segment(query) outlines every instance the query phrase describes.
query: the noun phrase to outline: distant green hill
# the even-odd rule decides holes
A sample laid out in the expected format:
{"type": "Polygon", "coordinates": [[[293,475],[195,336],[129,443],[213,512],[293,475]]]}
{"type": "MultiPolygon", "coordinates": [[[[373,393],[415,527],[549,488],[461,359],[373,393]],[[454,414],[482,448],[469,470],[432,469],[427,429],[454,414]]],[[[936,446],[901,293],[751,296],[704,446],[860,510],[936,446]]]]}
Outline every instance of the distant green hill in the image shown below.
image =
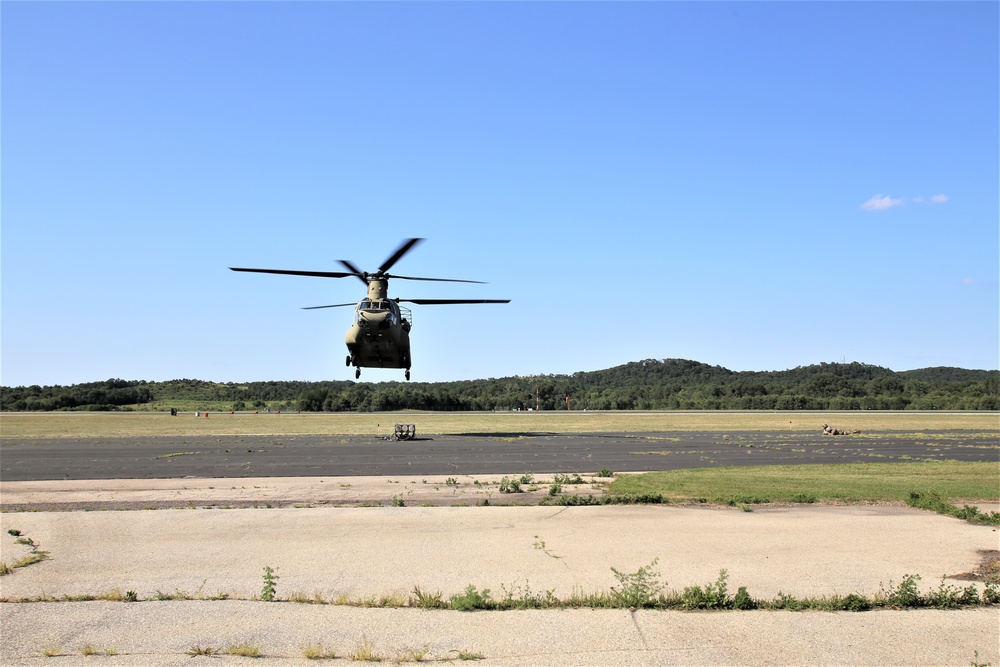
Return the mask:
{"type": "Polygon", "coordinates": [[[580,372],[569,375],[547,375],[435,383],[393,382],[375,384],[350,381],[305,382],[293,381],[270,381],[243,383],[218,383],[187,379],[159,382],[112,380],[68,386],[0,387],[0,409],[7,411],[149,409],[196,409],[227,410],[273,409],[313,411],[466,410],[565,409],[568,396],[574,409],[607,410],[717,410],[724,409],[808,410],[901,409],[1000,410],[1000,371],[938,367],[900,372],[862,363],[824,363],[780,371],[736,371],[684,359],[646,359],[603,370],[580,372]]]}
{"type": "Polygon", "coordinates": [[[932,367],[921,369],[899,372],[898,375],[907,379],[921,380],[927,382],[977,382],[984,381],[991,377],[996,377],[998,371],[973,370],[951,367],[932,367]]]}

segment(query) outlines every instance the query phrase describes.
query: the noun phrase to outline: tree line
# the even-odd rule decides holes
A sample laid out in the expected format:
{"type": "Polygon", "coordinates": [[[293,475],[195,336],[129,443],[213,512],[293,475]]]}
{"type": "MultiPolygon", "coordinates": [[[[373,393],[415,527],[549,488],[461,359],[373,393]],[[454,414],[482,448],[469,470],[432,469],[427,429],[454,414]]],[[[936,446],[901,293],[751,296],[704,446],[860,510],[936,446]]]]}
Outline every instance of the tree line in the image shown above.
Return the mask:
{"type": "Polygon", "coordinates": [[[242,383],[219,383],[188,379],[159,382],[112,380],[67,386],[0,387],[0,411],[14,411],[131,409],[151,402],[196,401],[243,410],[271,407],[319,412],[414,410],[448,411],[573,410],[992,410],[1000,410],[1000,372],[942,367],[899,372],[863,363],[825,363],[781,371],[738,372],[693,361],[676,359],[649,359],[608,369],[564,375],[539,375],[436,383],[327,381],[323,382],[274,381],[242,383]]]}

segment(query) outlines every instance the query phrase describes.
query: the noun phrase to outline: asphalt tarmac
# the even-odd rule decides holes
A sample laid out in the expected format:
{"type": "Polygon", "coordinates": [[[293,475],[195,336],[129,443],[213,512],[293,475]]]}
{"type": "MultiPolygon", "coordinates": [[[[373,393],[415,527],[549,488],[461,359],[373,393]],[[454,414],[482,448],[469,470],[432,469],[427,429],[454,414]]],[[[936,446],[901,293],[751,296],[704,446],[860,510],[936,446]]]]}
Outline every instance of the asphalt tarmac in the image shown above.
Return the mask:
{"type": "Polygon", "coordinates": [[[932,460],[996,461],[995,437],[965,431],[913,432],[825,436],[815,432],[746,432],[683,432],[567,434],[538,432],[446,435],[420,435],[413,441],[390,441],[374,436],[238,436],[185,437],[4,440],[0,448],[0,481],[121,479],[301,477],[334,476],[511,474],[597,471],[601,469],[636,472],[723,466],[854,463],[932,460]]]}

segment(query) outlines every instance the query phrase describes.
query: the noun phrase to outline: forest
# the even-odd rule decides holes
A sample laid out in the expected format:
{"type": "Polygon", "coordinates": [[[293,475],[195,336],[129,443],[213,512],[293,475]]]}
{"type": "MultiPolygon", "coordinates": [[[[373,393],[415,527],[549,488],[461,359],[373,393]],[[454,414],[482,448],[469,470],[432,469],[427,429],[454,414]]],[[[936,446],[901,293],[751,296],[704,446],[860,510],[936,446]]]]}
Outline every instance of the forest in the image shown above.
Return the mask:
{"type": "Polygon", "coordinates": [[[188,379],[153,381],[116,379],[66,386],[0,387],[0,411],[78,410],[82,411],[170,409],[171,402],[188,407],[238,411],[271,409],[321,412],[418,410],[447,411],[577,410],[1000,410],[1000,371],[937,367],[898,372],[882,367],[860,363],[824,363],[780,371],[736,371],[684,359],[648,359],[603,370],[574,373],[570,375],[537,375],[435,383],[330,381],[320,382],[285,381],[233,382],[222,383],[188,379]]]}

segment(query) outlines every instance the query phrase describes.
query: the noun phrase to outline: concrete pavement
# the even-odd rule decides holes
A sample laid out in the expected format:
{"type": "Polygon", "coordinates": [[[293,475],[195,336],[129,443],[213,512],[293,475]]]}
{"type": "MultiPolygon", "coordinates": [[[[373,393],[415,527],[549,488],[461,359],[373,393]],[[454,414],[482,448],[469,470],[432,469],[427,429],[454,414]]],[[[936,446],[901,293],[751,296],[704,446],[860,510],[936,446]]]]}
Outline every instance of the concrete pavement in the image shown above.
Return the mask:
{"type": "MultiPolygon", "coordinates": [[[[307,646],[323,644],[342,659],[366,645],[388,661],[483,656],[482,665],[616,665],[702,664],[968,665],[974,661],[1000,663],[1000,608],[843,613],[749,611],[690,613],[622,610],[466,612],[298,604],[287,600],[407,598],[416,586],[446,598],[472,584],[496,597],[550,591],[559,598],[607,590],[617,583],[611,568],[630,573],[653,562],[668,590],[713,583],[725,567],[731,592],[744,585],[755,598],[770,599],[782,592],[799,597],[876,592],[917,573],[922,591],[940,586],[943,577],[956,577],[976,570],[986,554],[1000,550],[997,528],[975,525],[903,506],[781,507],[751,511],[677,506],[558,507],[413,507],[153,510],[120,512],[7,512],[0,515],[0,558],[8,564],[25,553],[8,532],[12,528],[35,541],[50,558],[0,578],[0,596],[11,599],[137,592],[141,601],[0,603],[0,660],[5,664],[191,665],[186,650],[253,643],[265,656],[258,663],[309,664],[302,652],[307,646]],[[277,569],[277,603],[248,600],[148,601],[159,594],[250,598],[261,593],[264,565],[277,569]],[[82,656],[83,646],[117,655],[82,656]],[[42,651],[62,654],[57,661],[42,651]]],[[[970,582],[960,578],[943,581],[964,588],[970,582]]],[[[226,664],[251,660],[225,655],[226,664]]]]}

